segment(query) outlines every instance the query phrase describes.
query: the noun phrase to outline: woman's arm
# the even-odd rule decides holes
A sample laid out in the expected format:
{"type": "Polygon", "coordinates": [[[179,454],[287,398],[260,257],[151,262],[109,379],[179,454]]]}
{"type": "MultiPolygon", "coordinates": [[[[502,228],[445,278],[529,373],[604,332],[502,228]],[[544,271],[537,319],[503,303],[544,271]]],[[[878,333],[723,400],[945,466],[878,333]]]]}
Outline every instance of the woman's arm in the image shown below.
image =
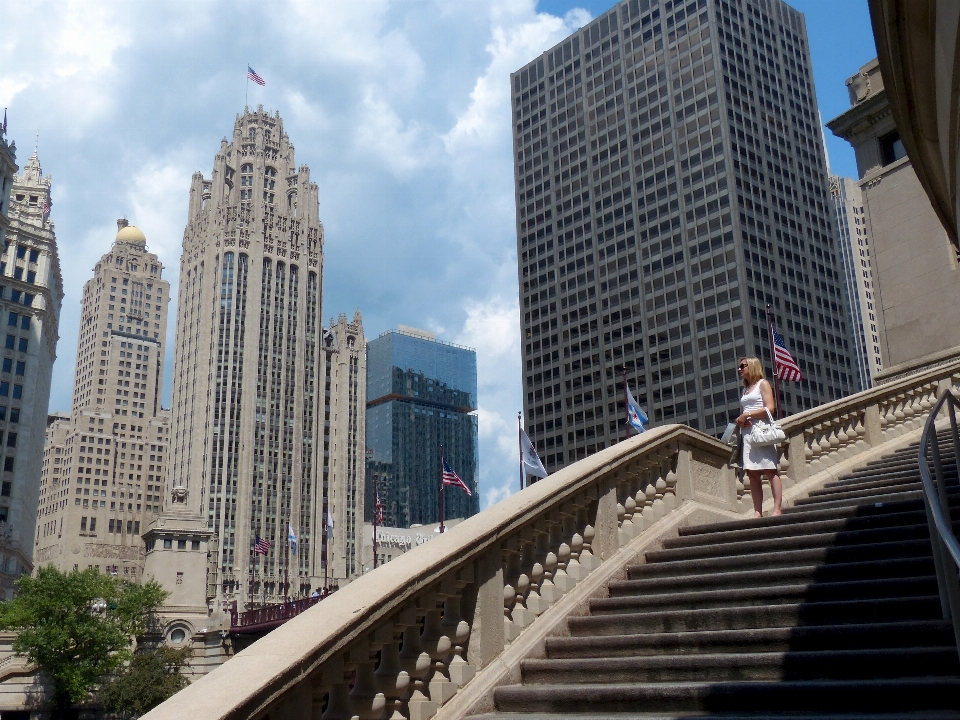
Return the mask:
{"type": "Polygon", "coordinates": [[[771,385],[766,379],[760,381],[760,390],[764,406],[769,411],[772,416],[776,417],[776,403],[771,385]]]}

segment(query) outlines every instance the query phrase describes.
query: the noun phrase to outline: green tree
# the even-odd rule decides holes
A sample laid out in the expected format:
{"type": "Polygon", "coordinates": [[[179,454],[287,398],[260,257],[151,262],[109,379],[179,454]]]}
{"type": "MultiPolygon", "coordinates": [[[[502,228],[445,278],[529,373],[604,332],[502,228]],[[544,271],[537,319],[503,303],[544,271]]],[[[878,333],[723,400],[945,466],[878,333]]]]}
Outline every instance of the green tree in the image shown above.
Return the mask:
{"type": "Polygon", "coordinates": [[[0,627],[19,633],[12,646],[15,652],[26,657],[48,674],[54,684],[54,702],[61,713],[72,704],[85,700],[90,692],[105,676],[131,658],[132,639],[145,630],[149,615],[163,602],[167,594],[155,580],[139,586],[90,569],[64,573],[51,566],[38,569],[36,577],[22,576],[18,582],[15,599],[0,603],[0,627]]]}
{"type": "Polygon", "coordinates": [[[117,714],[124,718],[135,718],[144,714],[189,684],[187,679],[181,674],[182,669],[189,661],[191,654],[190,648],[175,649],[167,647],[161,647],[156,650],[137,651],[126,667],[122,669],[114,679],[102,686],[97,695],[106,710],[117,714]]]}

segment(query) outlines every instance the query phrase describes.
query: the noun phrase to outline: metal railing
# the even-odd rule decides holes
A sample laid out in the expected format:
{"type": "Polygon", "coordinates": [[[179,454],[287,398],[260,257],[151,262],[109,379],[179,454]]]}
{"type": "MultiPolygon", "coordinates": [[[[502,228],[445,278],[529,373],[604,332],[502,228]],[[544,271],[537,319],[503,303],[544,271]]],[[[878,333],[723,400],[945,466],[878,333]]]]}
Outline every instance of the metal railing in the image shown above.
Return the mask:
{"type": "Polygon", "coordinates": [[[314,597],[309,597],[278,604],[269,605],[240,613],[232,612],[230,632],[234,634],[246,632],[256,632],[268,630],[278,626],[298,615],[320,602],[327,595],[318,595],[314,597]]]}
{"type": "Polygon", "coordinates": [[[946,390],[940,397],[928,418],[921,436],[919,455],[919,465],[926,513],[929,527],[942,611],[944,619],[952,623],[957,644],[960,653],[960,568],[960,543],[954,533],[947,488],[947,481],[941,456],[940,439],[937,429],[937,420],[945,406],[949,416],[949,435],[948,440],[952,442],[953,460],[960,482],[960,438],[956,414],[956,409],[960,404],[951,390],[946,390]],[[928,453],[933,463],[932,475],[928,462],[928,453]]]}

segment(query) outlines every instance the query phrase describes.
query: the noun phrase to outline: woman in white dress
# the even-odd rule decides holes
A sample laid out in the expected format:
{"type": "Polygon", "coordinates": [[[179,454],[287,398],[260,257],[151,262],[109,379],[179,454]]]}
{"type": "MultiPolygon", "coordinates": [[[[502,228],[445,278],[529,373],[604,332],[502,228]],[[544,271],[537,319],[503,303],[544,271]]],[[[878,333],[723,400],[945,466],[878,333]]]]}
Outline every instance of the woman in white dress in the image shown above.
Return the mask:
{"type": "Polygon", "coordinates": [[[741,398],[741,414],[735,421],[742,428],[743,458],[742,466],[749,477],[751,493],[755,512],[754,517],[762,517],[763,496],[761,475],[766,475],[769,481],[774,501],[773,515],[782,515],[782,484],[778,472],[778,456],[776,446],[754,446],[752,442],[752,431],[755,423],[769,423],[767,411],[773,416],[776,410],[776,405],[773,392],[769,382],[765,379],[762,365],[757,357],[740,358],[738,369],[744,388],[741,398]]]}

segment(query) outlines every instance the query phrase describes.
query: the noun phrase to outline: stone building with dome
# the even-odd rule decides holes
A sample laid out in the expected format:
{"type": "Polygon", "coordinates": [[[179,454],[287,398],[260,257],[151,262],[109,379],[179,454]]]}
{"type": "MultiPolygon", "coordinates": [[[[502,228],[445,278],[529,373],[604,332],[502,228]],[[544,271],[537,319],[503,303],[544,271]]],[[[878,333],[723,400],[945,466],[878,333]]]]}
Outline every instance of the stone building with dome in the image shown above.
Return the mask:
{"type": "Polygon", "coordinates": [[[156,254],[149,251],[143,231],[121,218],[112,248],[99,259],[83,291],[71,413],[50,417],[42,463],[34,554],[35,565],[54,565],[63,571],[92,568],[131,580],[142,579],[144,552],[141,534],[162,508],[169,441],[169,412],[161,406],[169,285],[162,277],[163,267],[156,254]]]}
{"type": "MultiPolygon", "coordinates": [[[[55,360],[63,289],[54,225],[51,219],[51,177],[43,175],[38,156],[34,151],[20,174],[4,177],[1,207],[5,216],[5,234],[0,255],[0,320],[3,324],[0,357],[0,599],[11,599],[16,580],[33,569],[33,549],[37,517],[38,495],[53,364],[55,360]]],[[[16,149],[0,139],[11,162],[16,149]]]]}

